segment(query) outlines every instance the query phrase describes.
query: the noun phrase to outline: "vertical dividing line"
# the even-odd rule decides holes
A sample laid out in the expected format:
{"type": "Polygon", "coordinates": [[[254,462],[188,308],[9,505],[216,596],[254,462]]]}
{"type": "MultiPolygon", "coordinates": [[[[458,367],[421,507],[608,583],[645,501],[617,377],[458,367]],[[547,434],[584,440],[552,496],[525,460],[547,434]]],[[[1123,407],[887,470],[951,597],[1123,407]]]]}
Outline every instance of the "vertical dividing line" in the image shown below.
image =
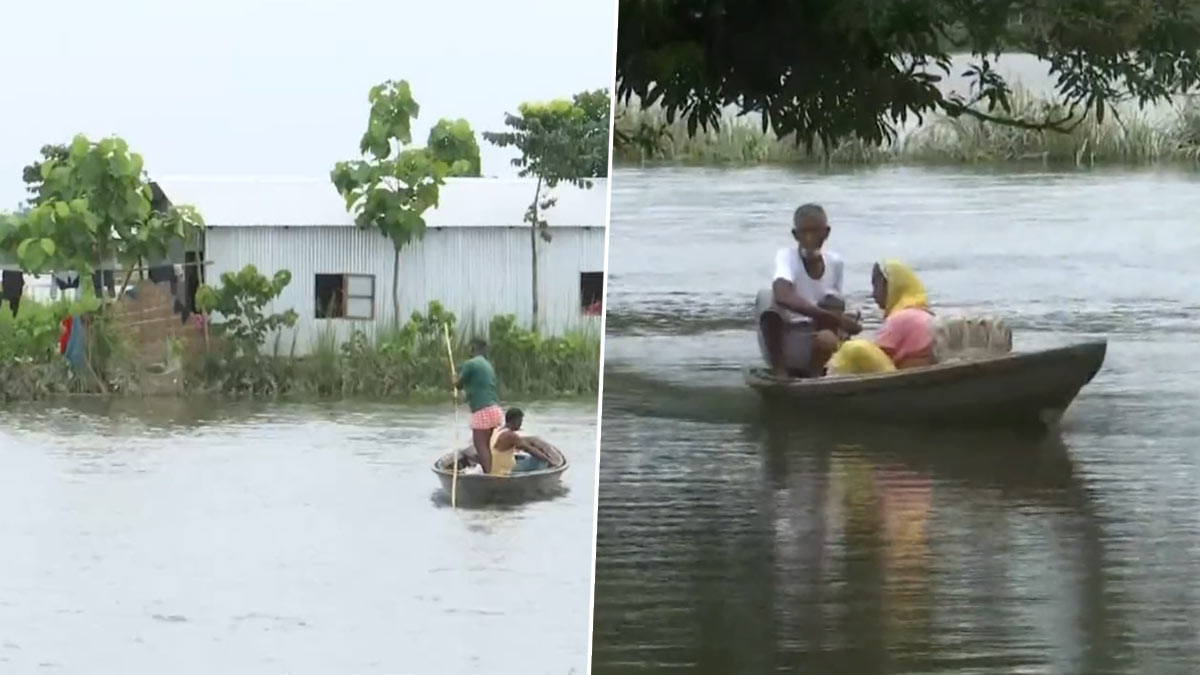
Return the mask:
{"type": "Polygon", "coordinates": [[[613,168],[613,136],[615,121],[616,68],[619,6],[619,0],[614,0],[612,4],[612,67],[609,92],[610,96],[606,198],[604,225],[603,287],[601,295],[600,346],[598,391],[596,405],[597,409],[595,467],[593,501],[592,547],[589,607],[587,664],[585,672],[591,675],[592,669],[594,638],[597,540],[602,438],[606,333],[608,300],[611,235],[610,225],[611,220],[613,168]]]}

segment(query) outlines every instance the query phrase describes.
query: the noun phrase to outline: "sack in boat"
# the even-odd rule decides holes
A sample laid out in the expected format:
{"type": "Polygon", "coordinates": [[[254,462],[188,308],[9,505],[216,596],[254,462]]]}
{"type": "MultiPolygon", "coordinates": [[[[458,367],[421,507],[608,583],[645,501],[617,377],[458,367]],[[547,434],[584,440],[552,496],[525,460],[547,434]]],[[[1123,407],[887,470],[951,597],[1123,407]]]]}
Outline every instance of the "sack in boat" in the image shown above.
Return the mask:
{"type": "Polygon", "coordinates": [[[1012,332],[1003,319],[983,317],[958,317],[942,318],[935,318],[933,326],[934,339],[933,354],[937,363],[985,358],[1004,355],[1011,352],[1013,343],[1012,332]]]}

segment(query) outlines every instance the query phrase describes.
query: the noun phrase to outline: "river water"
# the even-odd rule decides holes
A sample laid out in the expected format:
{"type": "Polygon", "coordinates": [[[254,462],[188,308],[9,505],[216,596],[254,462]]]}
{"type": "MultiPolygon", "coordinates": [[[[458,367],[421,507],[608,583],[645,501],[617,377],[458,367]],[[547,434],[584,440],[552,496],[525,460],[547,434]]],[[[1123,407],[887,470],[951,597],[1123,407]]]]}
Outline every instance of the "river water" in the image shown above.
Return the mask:
{"type": "Polygon", "coordinates": [[[562,675],[586,672],[587,660],[595,469],[595,410],[594,406],[523,404],[530,432],[552,440],[569,455],[572,465],[563,478],[570,491],[557,499],[500,510],[451,510],[440,497],[431,462],[466,433],[456,433],[450,408],[408,408],[391,405],[214,404],[169,400],[74,403],[71,407],[27,406],[3,411],[0,444],[0,673],[178,674],[358,674],[516,672],[562,675]]]}
{"type": "Polygon", "coordinates": [[[736,169],[665,168],[618,171],[612,182],[609,309],[598,531],[593,662],[597,674],[646,672],[981,673],[1184,673],[1200,671],[1200,478],[1195,447],[1200,434],[1200,228],[1200,176],[1165,172],[1002,172],[889,168],[820,174],[775,168],[736,169]],[[758,360],[751,315],[754,291],[769,283],[775,249],[789,244],[790,212],[806,200],[825,204],[834,230],[828,245],[846,258],[847,290],[857,306],[869,304],[869,266],[880,257],[902,257],[922,275],[938,312],[1001,314],[1011,321],[1021,351],[1106,335],[1110,348],[1104,368],[1067,413],[1060,431],[1046,435],[876,428],[866,424],[822,425],[769,417],[741,381],[740,368],[758,360]]]}

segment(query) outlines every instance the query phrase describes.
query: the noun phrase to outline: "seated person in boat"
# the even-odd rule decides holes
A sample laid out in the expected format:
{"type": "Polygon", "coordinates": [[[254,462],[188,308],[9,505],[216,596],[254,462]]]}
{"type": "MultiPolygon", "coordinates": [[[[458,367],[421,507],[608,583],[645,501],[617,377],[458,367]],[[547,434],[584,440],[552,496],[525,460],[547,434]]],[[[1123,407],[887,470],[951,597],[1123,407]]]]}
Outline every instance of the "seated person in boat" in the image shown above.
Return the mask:
{"type": "Polygon", "coordinates": [[[935,361],[934,354],[935,323],[924,286],[914,271],[902,262],[891,260],[874,265],[872,272],[873,297],[884,313],[884,322],[875,340],[851,339],[842,344],[828,362],[829,373],[856,374],[882,372],[932,365],[935,361]]]}
{"type": "Polygon", "coordinates": [[[862,332],[860,323],[845,312],[845,305],[842,299],[843,261],[837,254],[823,248],[831,230],[824,209],[817,204],[804,204],[794,213],[792,235],[798,245],[781,248],[776,254],[772,288],[759,291],[756,301],[760,345],[765,359],[777,376],[811,377],[822,374],[825,363],[837,348],[842,338],[862,332]]]}
{"type": "Polygon", "coordinates": [[[485,473],[490,473],[492,468],[490,445],[494,430],[501,426],[504,414],[500,406],[497,391],[495,370],[486,356],[487,344],[485,340],[477,338],[472,341],[473,357],[461,366],[456,387],[465,392],[471,415],[469,423],[472,434],[472,441],[479,464],[485,473]]]}
{"type": "Polygon", "coordinates": [[[510,408],[505,415],[505,424],[494,431],[491,439],[492,475],[506,476],[511,474],[542,470],[552,467],[553,461],[537,444],[526,442],[519,434],[524,418],[523,411],[517,408],[510,408]]]}

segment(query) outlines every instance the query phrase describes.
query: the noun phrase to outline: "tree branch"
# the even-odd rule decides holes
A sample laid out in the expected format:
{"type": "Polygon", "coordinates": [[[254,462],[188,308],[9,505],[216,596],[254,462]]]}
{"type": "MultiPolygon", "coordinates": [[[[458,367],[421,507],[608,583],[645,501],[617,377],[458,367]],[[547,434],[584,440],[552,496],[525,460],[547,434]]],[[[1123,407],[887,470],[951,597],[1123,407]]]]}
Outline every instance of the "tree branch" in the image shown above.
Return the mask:
{"type": "Polygon", "coordinates": [[[971,117],[980,121],[1008,127],[1034,131],[1052,131],[1060,133],[1069,133],[1079,126],[1086,116],[1075,116],[1077,104],[1071,103],[1066,113],[1062,118],[1057,120],[1049,118],[1038,122],[1017,118],[1001,117],[982,111],[967,104],[941,99],[937,104],[946,114],[953,117],[964,115],[971,117]]]}

